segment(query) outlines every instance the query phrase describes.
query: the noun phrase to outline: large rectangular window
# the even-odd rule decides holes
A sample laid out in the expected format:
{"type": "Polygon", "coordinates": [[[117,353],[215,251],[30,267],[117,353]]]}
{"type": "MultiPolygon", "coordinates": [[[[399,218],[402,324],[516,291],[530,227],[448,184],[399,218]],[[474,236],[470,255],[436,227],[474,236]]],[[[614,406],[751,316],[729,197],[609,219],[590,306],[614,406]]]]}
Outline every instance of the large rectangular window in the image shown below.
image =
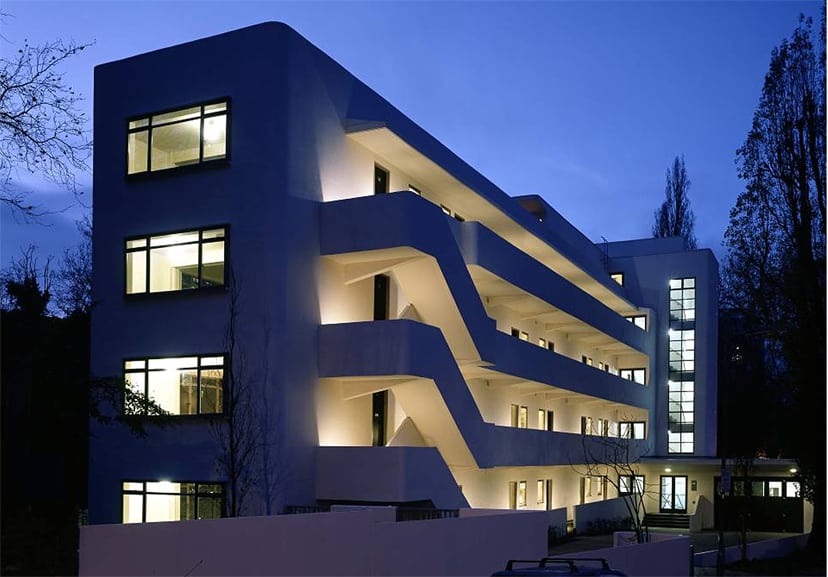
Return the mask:
{"type": "Polygon", "coordinates": [[[225,285],[226,237],[226,227],[191,230],[170,234],[140,237],[126,240],[125,244],[126,294],[132,294],[180,291],[225,285]]]}
{"type": "Polygon", "coordinates": [[[208,162],[227,158],[227,131],[229,104],[228,100],[222,100],[167,112],[131,119],[128,124],[127,154],[128,158],[127,173],[132,174],[161,171],[178,167],[208,162]]]}
{"type": "Polygon", "coordinates": [[[221,484],[215,483],[154,481],[125,481],[122,488],[123,500],[122,523],[136,523],[221,518],[223,505],[223,488],[221,484]]]}
{"type": "Polygon", "coordinates": [[[124,368],[126,385],[135,393],[154,402],[172,415],[216,414],[223,412],[224,355],[201,356],[133,359],[125,361],[124,368]]]}

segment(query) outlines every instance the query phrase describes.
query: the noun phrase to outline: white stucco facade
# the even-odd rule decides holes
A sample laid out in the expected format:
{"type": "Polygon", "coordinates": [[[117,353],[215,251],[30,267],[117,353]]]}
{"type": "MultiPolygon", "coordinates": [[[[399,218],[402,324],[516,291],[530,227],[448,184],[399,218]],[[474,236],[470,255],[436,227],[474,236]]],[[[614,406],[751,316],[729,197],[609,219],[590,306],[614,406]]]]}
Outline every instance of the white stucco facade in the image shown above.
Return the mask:
{"type": "MultiPolygon", "coordinates": [[[[716,452],[717,263],[710,250],[686,250],[681,238],[595,245],[538,197],[513,197],[497,187],[286,25],[267,23],[97,67],[95,107],[93,372],[100,377],[119,376],[136,362],[131,387],[152,396],[154,360],[192,356],[196,367],[174,373],[173,396],[197,393],[199,402],[164,428],[144,416],[149,436],[140,439],[119,427],[97,427],[91,444],[90,519],[93,523],[122,523],[127,483],[142,484],[133,496],[148,511],[155,497],[148,485],[160,481],[221,494],[228,484],[215,462],[222,456],[215,431],[227,418],[228,406],[207,408],[206,396],[218,386],[227,395],[230,374],[248,383],[259,443],[273,457],[269,464],[255,463],[280,479],[270,493],[252,485],[244,514],[255,515],[293,505],[340,502],[413,504],[456,507],[554,509],[617,496],[608,485],[587,493],[576,469],[584,461],[584,446],[621,433],[623,423],[640,423],[645,437],[623,441],[656,468],[660,459],[713,458],[716,452]],[[191,253],[205,255],[215,229],[223,231],[224,263],[193,256],[186,267],[164,261],[152,238],[198,231],[191,253]],[[185,124],[196,129],[194,158],[163,170],[154,150],[185,139],[185,124]],[[147,238],[146,293],[134,294],[136,273],[128,252],[145,250],[134,238],[147,238]],[[679,329],[671,315],[671,281],[686,280],[680,311],[693,311],[679,329]],[[149,141],[148,169],[128,175],[134,163],[131,134],[149,141]],[[208,124],[221,117],[225,150],[208,157],[208,124]],[[692,331],[693,347],[684,332],[680,375],[671,369],[671,340],[678,331],[692,331]],[[193,116],[179,115],[170,129],[163,115],[193,109],[193,116]],[[223,369],[203,369],[206,358],[224,358],[223,369]],[[171,289],[158,289],[161,275],[172,274],[171,289]],[[690,383],[672,398],[670,381],[690,383]],[[376,190],[377,170],[385,174],[384,190],[376,190]],[[610,276],[623,273],[623,286],[610,276]],[[234,346],[227,345],[232,323],[234,346]]],[[[188,492],[178,487],[173,492],[183,503],[188,492]]],[[[703,486],[712,492],[712,472],[703,486]]]]}

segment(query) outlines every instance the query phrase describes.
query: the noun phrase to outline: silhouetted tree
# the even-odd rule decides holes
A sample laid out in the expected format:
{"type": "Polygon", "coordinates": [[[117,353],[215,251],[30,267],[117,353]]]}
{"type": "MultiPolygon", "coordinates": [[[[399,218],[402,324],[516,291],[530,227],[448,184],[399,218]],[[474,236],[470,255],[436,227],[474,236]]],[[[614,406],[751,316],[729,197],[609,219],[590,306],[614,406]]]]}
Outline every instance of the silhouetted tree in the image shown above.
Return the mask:
{"type": "Polygon", "coordinates": [[[87,217],[75,223],[82,237],[77,245],[64,251],[57,274],[57,281],[55,285],[55,302],[64,315],[81,314],[86,314],[90,312],[93,304],[92,297],[92,232],[91,223],[87,217]]]}
{"type": "Polygon", "coordinates": [[[777,388],[790,392],[799,425],[788,432],[802,472],[803,493],[813,502],[815,510],[809,549],[824,559],[825,525],[825,389],[825,222],[825,19],[815,47],[812,20],[802,17],[791,37],[774,49],[751,129],[736,158],[740,177],[747,183],[731,212],[725,242],[728,252],[723,273],[723,299],[726,306],[743,309],[749,329],[765,335],[769,356],[767,373],[777,388]]]}
{"type": "Polygon", "coordinates": [[[628,513],[630,522],[638,543],[645,543],[645,534],[644,519],[646,515],[646,487],[638,485],[637,480],[640,476],[639,462],[642,455],[637,441],[632,438],[632,429],[629,429],[629,436],[622,436],[620,430],[614,435],[608,430],[600,431],[601,434],[594,434],[590,431],[582,434],[582,455],[570,456],[571,463],[579,463],[570,465],[575,472],[583,477],[601,477],[604,484],[615,488],[623,502],[628,513]],[[622,487],[622,479],[629,480],[629,487],[622,487]]]}
{"type": "Polygon", "coordinates": [[[25,219],[35,219],[45,212],[30,202],[28,192],[20,189],[13,181],[18,169],[38,174],[78,195],[76,173],[89,171],[87,162],[91,149],[86,115],[78,108],[82,99],[64,80],[61,65],[91,45],[57,40],[33,47],[26,41],[16,51],[9,41],[0,37],[3,47],[0,53],[0,178],[3,182],[0,200],[25,219]]]}
{"type": "Polygon", "coordinates": [[[687,175],[684,158],[676,156],[670,169],[666,172],[665,199],[659,208],[654,213],[653,236],[657,238],[679,236],[684,237],[689,248],[694,249],[698,245],[694,233],[695,217],[691,208],[688,194],[691,182],[687,175]]]}

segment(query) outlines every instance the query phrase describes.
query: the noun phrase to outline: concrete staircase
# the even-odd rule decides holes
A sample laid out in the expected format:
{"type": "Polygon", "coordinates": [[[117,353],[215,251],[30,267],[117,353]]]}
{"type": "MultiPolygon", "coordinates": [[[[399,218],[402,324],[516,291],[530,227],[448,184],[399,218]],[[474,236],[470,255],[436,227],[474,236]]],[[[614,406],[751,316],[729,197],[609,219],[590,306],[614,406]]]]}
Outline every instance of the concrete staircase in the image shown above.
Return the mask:
{"type": "Polygon", "coordinates": [[[650,527],[659,527],[672,528],[689,529],[690,523],[689,515],[683,514],[677,514],[663,513],[653,514],[651,513],[646,515],[643,521],[643,525],[650,527]]]}

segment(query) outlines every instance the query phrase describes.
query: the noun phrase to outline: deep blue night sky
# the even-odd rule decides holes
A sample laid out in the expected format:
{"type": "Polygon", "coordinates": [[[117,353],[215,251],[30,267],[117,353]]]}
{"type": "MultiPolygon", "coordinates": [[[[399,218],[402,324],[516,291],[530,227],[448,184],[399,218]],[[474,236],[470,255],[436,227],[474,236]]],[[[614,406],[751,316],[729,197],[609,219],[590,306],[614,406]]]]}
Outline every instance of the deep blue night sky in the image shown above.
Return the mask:
{"type": "MultiPolygon", "coordinates": [[[[539,193],[593,241],[649,237],[653,211],[663,198],[664,173],[676,154],[685,154],[700,246],[713,248],[722,260],[720,244],[730,209],[742,186],[736,175],[735,152],[747,135],[773,47],[791,34],[802,11],[818,21],[823,9],[820,2],[322,2],[49,2],[5,0],[1,11],[10,14],[2,28],[6,54],[27,38],[32,45],[57,38],[96,42],[66,69],[66,80],[85,96],[90,118],[94,65],[268,20],[283,20],[347,68],[509,194],[539,193]]],[[[37,200],[49,207],[70,209],[44,220],[49,226],[17,224],[4,206],[0,211],[3,267],[22,245],[39,244],[41,255],[58,255],[77,238],[73,222],[87,210],[47,183],[36,181],[27,184],[38,191],[37,200]]],[[[88,175],[85,202],[91,204],[88,175]]]]}

